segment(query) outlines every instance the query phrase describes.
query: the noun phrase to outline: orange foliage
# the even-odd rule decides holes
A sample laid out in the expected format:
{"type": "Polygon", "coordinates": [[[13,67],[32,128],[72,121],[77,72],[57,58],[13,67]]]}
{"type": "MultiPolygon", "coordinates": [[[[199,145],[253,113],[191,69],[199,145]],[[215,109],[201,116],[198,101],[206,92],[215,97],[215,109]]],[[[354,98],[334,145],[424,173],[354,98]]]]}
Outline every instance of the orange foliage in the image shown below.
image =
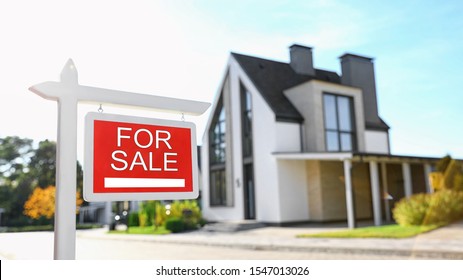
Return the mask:
{"type": "MultiPolygon", "coordinates": [[[[38,219],[43,216],[49,219],[53,217],[55,210],[55,186],[48,186],[47,188],[43,189],[39,187],[35,188],[24,205],[24,214],[34,219],[38,219]]],[[[76,192],[76,206],[80,206],[83,202],[80,196],[80,193],[76,192]]]]}

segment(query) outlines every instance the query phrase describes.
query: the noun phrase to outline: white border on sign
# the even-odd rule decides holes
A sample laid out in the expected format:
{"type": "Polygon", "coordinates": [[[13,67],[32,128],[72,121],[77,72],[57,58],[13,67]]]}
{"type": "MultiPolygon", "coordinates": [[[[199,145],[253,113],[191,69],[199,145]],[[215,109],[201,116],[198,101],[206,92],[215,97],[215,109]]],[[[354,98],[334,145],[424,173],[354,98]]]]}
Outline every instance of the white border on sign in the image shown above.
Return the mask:
{"type": "MultiPolygon", "coordinates": [[[[167,200],[190,199],[196,199],[199,195],[198,172],[197,147],[196,140],[196,128],[194,123],[181,121],[177,121],[139,117],[91,112],[85,116],[84,157],[84,182],[83,191],[84,199],[89,202],[108,201],[122,201],[133,200],[137,201],[148,200],[167,200]],[[170,127],[189,128],[191,132],[191,139],[192,175],[192,192],[166,192],[134,193],[93,193],[93,170],[94,164],[93,160],[94,152],[94,120],[98,120],[139,124],[167,126],[170,127]]],[[[161,178],[157,179],[131,178],[117,178],[119,180],[112,180],[116,178],[106,178],[110,179],[108,183],[118,185],[113,187],[126,187],[126,184],[137,184],[137,187],[158,187],[161,183],[165,185],[165,183],[178,186],[185,183],[183,179],[165,179],[161,178]]]]}

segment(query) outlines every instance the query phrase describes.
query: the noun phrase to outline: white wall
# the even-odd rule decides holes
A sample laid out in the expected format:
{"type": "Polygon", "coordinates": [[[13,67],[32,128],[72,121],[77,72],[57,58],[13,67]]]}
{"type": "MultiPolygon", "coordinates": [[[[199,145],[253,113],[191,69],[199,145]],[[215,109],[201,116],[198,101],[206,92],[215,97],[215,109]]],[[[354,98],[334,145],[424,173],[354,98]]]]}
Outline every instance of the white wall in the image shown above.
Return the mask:
{"type": "Polygon", "coordinates": [[[279,160],[278,163],[279,190],[280,212],[280,222],[290,222],[307,221],[309,217],[308,190],[307,184],[306,167],[305,161],[301,160],[279,160]]]}
{"type": "MultiPolygon", "coordinates": [[[[241,68],[237,66],[241,81],[246,88],[250,91],[252,96],[253,128],[253,154],[256,209],[256,220],[264,222],[280,222],[280,211],[278,183],[277,161],[272,154],[276,151],[278,138],[280,137],[277,124],[275,121],[275,115],[261,95],[241,68]]],[[[282,125],[278,127],[284,132],[288,130],[294,130],[294,127],[282,125]]],[[[241,157],[234,160],[242,164],[241,157]]],[[[235,175],[242,176],[242,173],[235,175]]]]}
{"type": "Polygon", "coordinates": [[[276,144],[275,148],[273,152],[301,152],[301,138],[300,134],[301,128],[300,124],[294,123],[280,122],[276,122],[276,144]]]}
{"type": "Polygon", "coordinates": [[[388,133],[386,132],[378,131],[366,130],[365,133],[365,143],[366,147],[365,151],[371,153],[389,154],[390,152],[389,141],[388,133]]]}

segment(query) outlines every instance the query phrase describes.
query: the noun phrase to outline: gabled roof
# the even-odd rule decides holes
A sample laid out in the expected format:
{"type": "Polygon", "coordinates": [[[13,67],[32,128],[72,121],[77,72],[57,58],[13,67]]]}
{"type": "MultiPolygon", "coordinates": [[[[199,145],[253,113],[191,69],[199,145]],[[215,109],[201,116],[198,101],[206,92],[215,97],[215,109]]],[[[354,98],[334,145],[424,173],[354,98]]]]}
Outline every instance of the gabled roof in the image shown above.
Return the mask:
{"type": "Polygon", "coordinates": [[[234,53],[232,55],[253,82],[275,114],[277,121],[299,122],[303,122],[303,117],[286,97],[283,93],[283,91],[290,88],[313,79],[340,84],[340,78],[337,73],[323,70],[315,69],[315,76],[297,74],[288,63],[279,62],[250,56],[234,53]]]}

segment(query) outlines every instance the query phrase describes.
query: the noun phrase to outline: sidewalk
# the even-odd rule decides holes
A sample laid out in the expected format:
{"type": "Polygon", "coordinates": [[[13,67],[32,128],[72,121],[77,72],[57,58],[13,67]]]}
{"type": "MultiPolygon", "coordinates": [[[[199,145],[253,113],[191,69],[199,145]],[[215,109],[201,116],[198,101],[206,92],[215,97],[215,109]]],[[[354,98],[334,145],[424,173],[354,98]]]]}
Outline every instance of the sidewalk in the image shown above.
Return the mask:
{"type": "Polygon", "coordinates": [[[343,229],[341,228],[313,227],[268,227],[232,233],[223,233],[198,231],[186,233],[163,235],[141,235],[107,234],[105,229],[78,231],[77,235],[82,238],[124,240],[178,244],[183,244],[226,247],[243,249],[281,251],[317,252],[350,254],[402,256],[406,258],[451,259],[463,259],[463,221],[462,221],[413,238],[399,239],[346,239],[324,238],[296,238],[297,234],[318,232],[343,229]]]}

